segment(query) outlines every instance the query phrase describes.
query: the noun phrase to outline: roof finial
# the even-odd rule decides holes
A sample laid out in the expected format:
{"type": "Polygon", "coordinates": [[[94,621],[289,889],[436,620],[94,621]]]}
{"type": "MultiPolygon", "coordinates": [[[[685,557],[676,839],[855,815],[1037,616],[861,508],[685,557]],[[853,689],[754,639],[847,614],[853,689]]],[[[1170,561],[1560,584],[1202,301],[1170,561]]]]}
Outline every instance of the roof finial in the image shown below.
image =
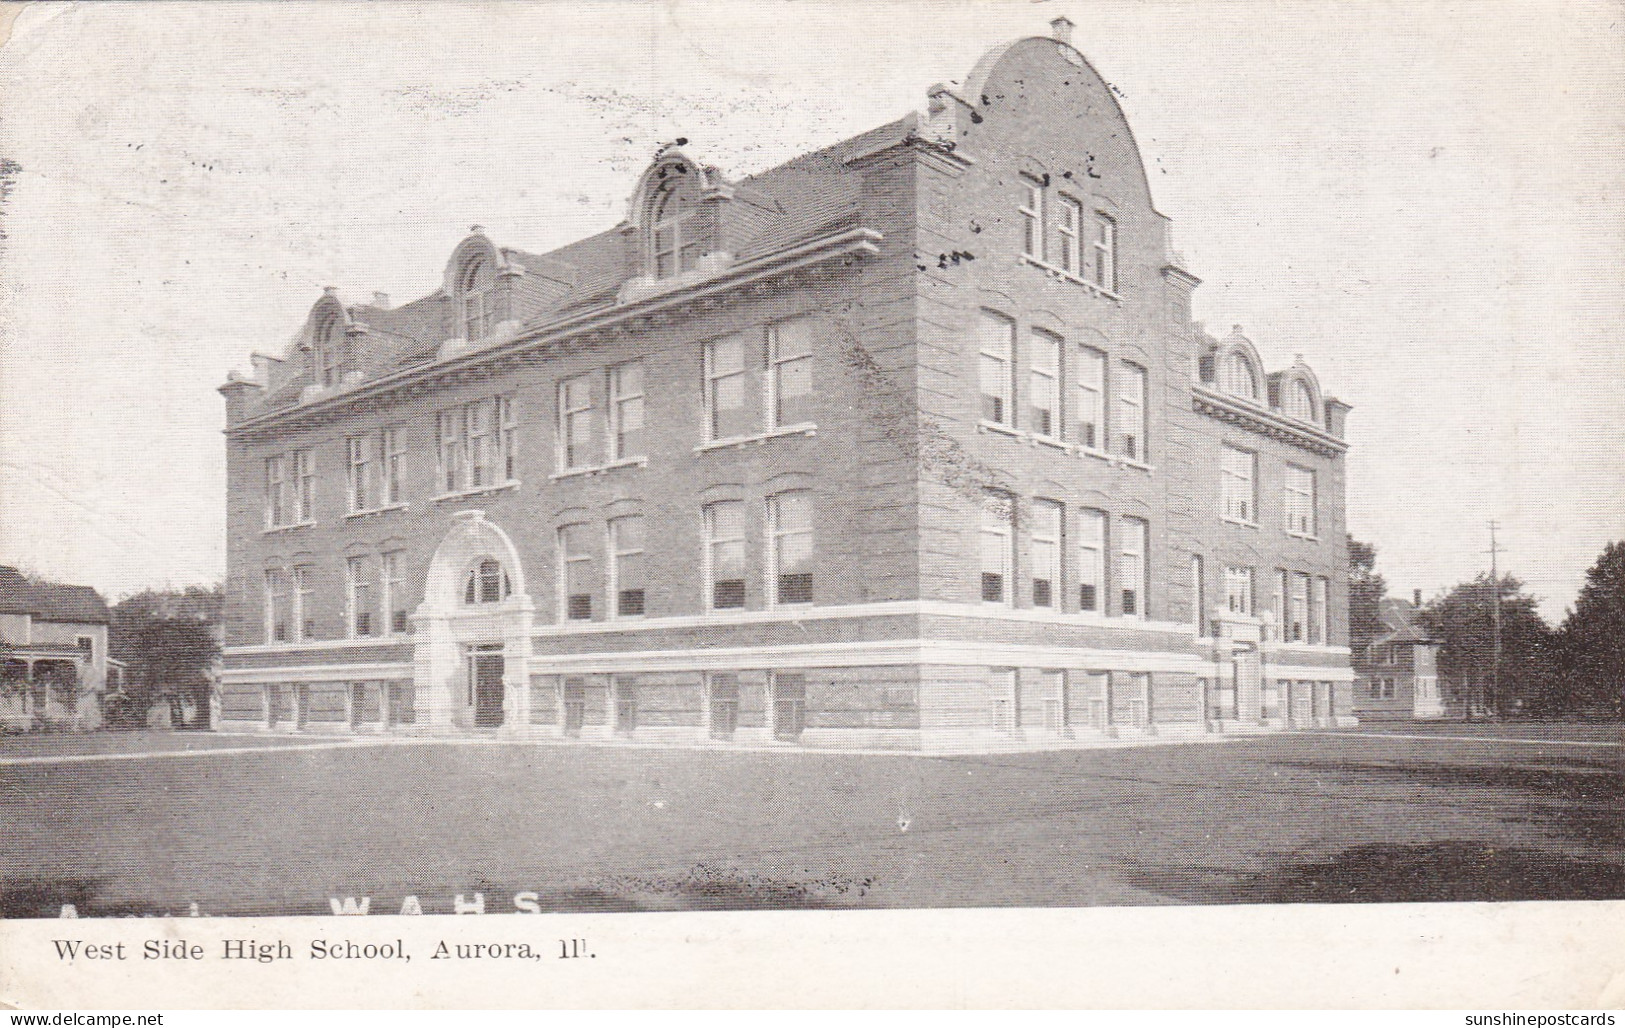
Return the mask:
{"type": "Polygon", "coordinates": [[[1049,21],[1052,31],[1052,38],[1063,43],[1070,44],[1074,23],[1063,14],[1049,21]]]}
{"type": "Polygon", "coordinates": [[[470,226],[470,233],[473,235],[478,235],[483,236],[485,233],[485,226],[478,224],[470,226]]]}

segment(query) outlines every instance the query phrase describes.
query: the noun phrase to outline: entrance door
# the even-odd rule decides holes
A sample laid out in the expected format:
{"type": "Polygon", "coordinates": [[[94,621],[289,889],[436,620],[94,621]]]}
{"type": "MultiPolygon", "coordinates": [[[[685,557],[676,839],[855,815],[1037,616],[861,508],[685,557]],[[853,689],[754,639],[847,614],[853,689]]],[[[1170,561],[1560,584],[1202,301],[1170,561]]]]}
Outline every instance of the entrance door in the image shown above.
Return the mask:
{"type": "Polygon", "coordinates": [[[501,726],[504,720],[503,701],[504,656],[498,654],[475,654],[470,659],[474,698],[474,723],[476,727],[488,728],[501,726]]]}

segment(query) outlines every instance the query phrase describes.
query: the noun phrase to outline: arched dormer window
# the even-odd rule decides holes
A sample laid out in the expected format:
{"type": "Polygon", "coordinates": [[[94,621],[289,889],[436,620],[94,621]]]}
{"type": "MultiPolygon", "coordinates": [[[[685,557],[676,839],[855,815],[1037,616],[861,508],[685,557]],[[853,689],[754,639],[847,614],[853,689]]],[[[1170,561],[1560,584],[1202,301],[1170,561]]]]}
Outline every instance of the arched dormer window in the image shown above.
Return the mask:
{"type": "Polygon", "coordinates": [[[472,341],[482,339],[490,334],[496,324],[494,294],[495,273],[491,261],[483,256],[473,256],[464,266],[458,278],[458,295],[461,323],[465,339],[472,341]]]}
{"type": "Polygon", "coordinates": [[[465,580],[464,603],[470,605],[496,603],[508,597],[511,591],[509,577],[499,562],[487,557],[470,569],[465,580]]]}
{"type": "Polygon", "coordinates": [[[1286,412],[1289,416],[1304,421],[1313,422],[1318,421],[1313,393],[1308,383],[1300,378],[1292,378],[1286,394],[1286,412]]]}
{"type": "Polygon", "coordinates": [[[1249,400],[1257,400],[1257,386],[1256,373],[1251,360],[1246,353],[1238,349],[1224,355],[1221,359],[1219,370],[1219,385],[1224,392],[1249,400]]]}
{"type": "Polygon", "coordinates": [[[698,211],[697,183],[685,164],[671,164],[653,200],[650,238],[653,273],[656,278],[674,277],[695,267],[704,250],[697,217],[698,211]]]}
{"type": "Polygon", "coordinates": [[[330,387],[337,384],[341,376],[343,328],[338,315],[330,313],[319,323],[314,336],[312,370],[314,381],[324,387],[330,387]]]}

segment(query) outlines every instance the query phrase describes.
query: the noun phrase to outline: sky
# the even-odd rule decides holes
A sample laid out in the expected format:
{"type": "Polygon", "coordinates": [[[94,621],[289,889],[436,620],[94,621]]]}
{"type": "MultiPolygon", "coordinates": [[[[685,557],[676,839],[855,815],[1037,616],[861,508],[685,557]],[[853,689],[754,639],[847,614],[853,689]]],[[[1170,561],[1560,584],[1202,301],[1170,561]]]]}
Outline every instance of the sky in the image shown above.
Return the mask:
{"type": "Polygon", "coordinates": [[[452,247],[478,223],[500,244],[540,253],[620,222],[637,176],[660,144],[684,136],[690,153],[732,175],[749,174],[922,108],[930,84],[962,82],[984,50],[1071,17],[1075,43],[1117,90],[1185,264],[1201,279],[1194,314],[1218,335],[1239,323],[1274,370],[1302,354],[1329,393],[1350,403],[1347,504],[1350,532],[1375,546],[1392,594],[1431,596],[1488,568],[1489,520],[1499,522],[1500,567],[1524,580],[1556,623],[1607,541],[1625,538],[1625,102],[1625,4],[1578,0],[1258,2],[1199,0],[1012,0],[1008,2],[626,2],[606,3],[37,3],[22,9],[0,54],[0,154],[16,165],[0,225],[0,560],[118,597],[146,588],[218,581],[224,573],[224,417],[216,387],[256,351],[280,354],[328,284],[353,303],[384,291],[398,304],[435,290],[452,247]]]}

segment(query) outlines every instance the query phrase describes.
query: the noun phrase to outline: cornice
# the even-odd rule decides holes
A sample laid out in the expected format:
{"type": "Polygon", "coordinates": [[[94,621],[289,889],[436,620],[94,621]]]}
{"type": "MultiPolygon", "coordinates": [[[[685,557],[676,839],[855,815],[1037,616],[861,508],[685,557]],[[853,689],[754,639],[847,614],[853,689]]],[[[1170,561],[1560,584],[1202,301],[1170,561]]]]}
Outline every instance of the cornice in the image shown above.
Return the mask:
{"type": "Polygon", "coordinates": [[[1228,423],[1236,424],[1253,431],[1326,457],[1338,457],[1347,451],[1347,443],[1313,426],[1287,418],[1265,409],[1248,404],[1201,385],[1192,385],[1192,406],[1195,411],[1228,423]]]}

